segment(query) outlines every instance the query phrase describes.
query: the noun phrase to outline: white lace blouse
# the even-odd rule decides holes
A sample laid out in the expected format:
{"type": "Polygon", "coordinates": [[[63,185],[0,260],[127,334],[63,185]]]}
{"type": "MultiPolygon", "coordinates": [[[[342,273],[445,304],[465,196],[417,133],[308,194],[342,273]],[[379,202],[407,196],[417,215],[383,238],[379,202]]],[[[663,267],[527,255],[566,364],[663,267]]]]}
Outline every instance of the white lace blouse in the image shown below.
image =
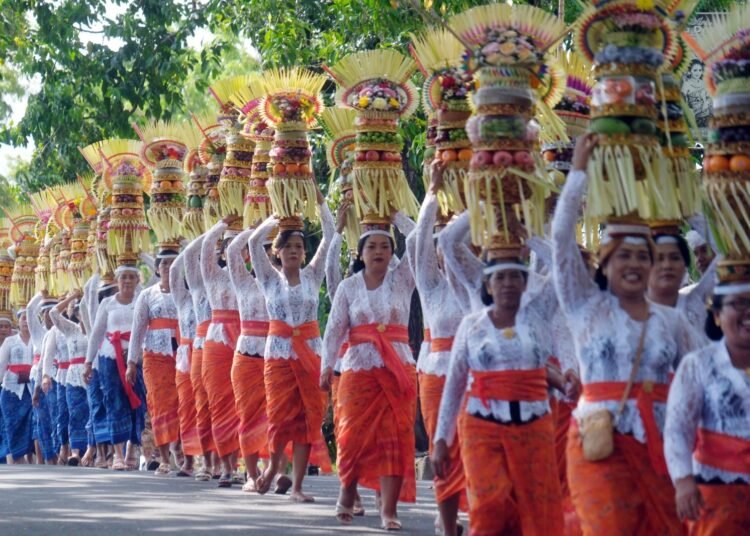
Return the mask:
{"type": "MultiPolygon", "coordinates": [[[[66,385],[67,369],[58,365],[69,361],[69,355],[67,343],[64,334],[54,325],[46,334],[42,355],[42,374],[54,380],[61,385],[66,385]]],[[[50,309],[50,316],[52,313],[52,309],[50,309]]]]}
{"type": "Polygon", "coordinates": [[[702,336],[705,344],[709,344],[710,341],[705,333],[705,322],[707,315],[707,300],[712,295],[716,281],[716,269],[721,257],[717,255],[711,263],[706,271],[702,276],[698,283],[691,285],[680,290],[676,307],[678,310],[682,311],[692,327],[702,336]]]}
{"type": "Polygon", "coordinates": [[[470,226],[469,213],[466,211],[457,218],[448,224],[440,233],[438,237],[438,244],[442,251],[445,265],[446,278],[452,289],[464,314],[483,309],[484,305],[481,299],[481,291],[484,263],[470,250],[470,226]]]}
{"type": "MultiPolygon", "coordinates": [[[[280,320],[292,326],[296,326],[313,321],[317,321],[318,315],[319,292],[325,275],[325,262],[329,245],[335,231],[333,218],[327,206],[324,202],[319,208],[322,231],[322,238],[314,257],[300,272],[300,285],[290,286],[282,271],[274,268],[264,250],[263,243],[268,237],[271,231],[278,223],[278,218],[271,217],[264,221],[252,234],[249,241],[251,257],[257,280],[265,297],[269,320],[280,320]]],[[[291,339],[275,336],[268,336],[264,353],[266,359],[296,359],[299,357],[292,351],[291,339]]],[[[322,341],[319,337],[306,342],[317,355],[322,355],[322,341]]]]}
{"type": "MultiPolygon", "coordinates": [[[[115,349],[108,337],[116,332],[130,333],[132,326],[137,296],[128,304],[122,304],[118,300],[119,293],[104,299],[99,305],[93,329],[89,338],[86,357],[89,364],[98,356],[111,359],[116,359],[115,349]]],[[[126,351],[129,347],[129,341],[122,339],[121,346],[126,351]]]]}
{"type": "MultiPolygon", "coordinates": [[[[527,290],[523,295],[511,338],[506,337],[503,330],[496,328],[489,315],[490,306],[467,316],[460,324],[453,346],[449,368],[440,408],[435,440],[443,439],[450,445],[454,440],[457,420],[464,398],[472,385],[471,370],[482,371],[531,370],[545,367],[550,351],[550,342],[547,327],[549,321],[545,304],[550,300],[544,296],[529,294],[527,290]]],[[[467,413],[496,419],[505,422],[512,421],[510,401],[498,400],[489,400],[487,408],[479,398],[469,396],[466,407],[467,413]]],[[[539,401],[519,401],[521,420],[526,421],[546,414],[550,411],[549,400],[539,401]]]]}
{"type": "MultiPolygon", "coordinates": [[[[222,238],[227,226],[223,221],[218,221],[205,235],[201,247],[201,257],[200,261],[201,271],[209,302],[212,310],[238,310],[237,300],[227,268],[221,268],[218,263],[219,257],[216,243],[222,238]]],[[[230,341],[222,323],[216,323],[212,322],[208,329],[206,340],[230,345],[230,341]]]]}
{"type": "MultiPolygon", "coordinates": [[[[560,306],[565,314],[575,342],[582,385],[599,382],[628,382],[644,323],[632,319],[620,306],[618,298],[608,291],[602,291],[591,278],[576,244],[574,229],[586,182],[586,174],[580,171],[574,171],[569,174],[557,205],[552,225],[554,254],[553,275],[560,306]]],[[[694,331],[679,310],[651,303],[642,359],[635,381],[639,383],[646,381],[667,385],[670,374],[684,355],[700,346],[700,342],[694,331]]],[[[615,425],[618,432],[632,435],[640,442],[646,442],[643,422],[634,399],[629,399],[615,425]]],[[[582,396],[574,413],[577,419],[603,408],[615,414],[620,400],[589,402],[582,396]]],[[[654,406],[654,416],[659,429],[663,430],[666,405],[656,402],[654,406]]]]}
{"type": "Polygon", "coordinates": [[[38,292],[31,300],[27,306],[27,321],[30,333],[30,338],[32,354],[40,356],[39,362],[33,365],[31,372],[31,376],[38,384],[41,380],[42,372],[41,354],[44,348],[44,340],[47,330],[40,318],[39,314],[42,297],[38,292]]]}
{"type": "MultiPolygon", "coordinates": [[[[424,200],[417,224],[415,236],[415,249],[412,258],[417,288],[422,302],[423,317],[433,339],[454,337],[464,316],[464,312],[450,284],[439,267],[433,231],[437,215],[438,203],[435,195],[428,193],[424,200]]],[[[418,372],[441,376],[446,376],[449,368],[450,358],[450,351],[435,352],[430,350],[419,356],[417,366],[418,372]]],[[[425,348],[430,348],[429,344],[425,344],[425,348]]]]}
{"type": "MultiPolygon", "coordinates": [[[[54,325],[62,334],[67,344],[69,359],[85,358],[87,347],[87,338],[81,329],[80,325],[64,317],[62,313],[55,308],[50,311],[50,316],[54,325]]],[[[85,383],[83,379],[84,363],[70,364],[65,379],[66,385],[73,387],[85,387],[85,383]]]]}
{"type": "MultiPolygon", "coordinates": [[[[324,362],[321,369],[334,368],[342,344],[347,341],[350,328],[361,325],[372,324],[387,324],[408,326],[411,299],[415,285],[408,260],[405,255],[395,268],[388,270],[381,285],[375,290],[367,290],[363,270],[342,281],[338,287],[328,320],[324,341],[324,362]]],[[[385,366],[381,355],[372,343],[364,343],[350,346],[343,357],[341,371],[354,370],[367,370],[385,366]]],[[[414,365],[414,361],[409,343],[394,342],[393,347],[403,362],[414,365]]],[[[394,221],[403,234],[410,234],[415,224],[407,218],[399,216],[394,221]]]]}
{"type": "Polygon", "coordinates": [[[31,338],[27,344],[21,338],[20,333],[6,338],[0,347],[0,377],[3,389],[16,395],[19,399],[23,398],[25,389],[31,394],[31,383],[21,384],[18,383],[18,374],[8,370],[8,365],[32,365],[33,356],[31,338]]]}
{"type": "MultiPolygon", "coordinates": [[[[248,245],[248,240],[254,229],[250,228],[244,231],[235,237],[227,248],[227,258],[229,274],[237,299],[241,321],[268,321],[268,315],[264,296],[256,279],[247,268],[242,255],[244,247],[248,245]]],[[[263,356],[266,343],[266,336],[240,335],[237,342],[237,351],[247,356],[263,356]]]]}
{"type": "MultiPolygon", "coordinates": [[[[201,249],[205,235],[201,235],[190,243],[185,249],[183,253],[184,257],[185,275],[186,280],[190,289],[190,293],[194,307],[196,327],[202,323],[211,319],[211,308],[203,278],[200,261],[201,257],[201,249]]],[[[193,348],[198,349],[203,348],[205,337],[198,337],[196,333],[193,343],[193,348]]]]}
{"type": "Polygon", "coordinates": [[[162,292],[158,284],[146,289],[139,294],[136,300],[131,331],[131,343],[128,361],[137,364],[142,362],[144,350],[166,356],[174,356],[173,339],[177,339],[177,332],[173,329],[149,329],[149,321],[157,319],[168,319],[177,320],[177,309],[171,294],[162,292]]]}
{"type": "Polygon", "coordinates": [[[699,476],[707,481],[715,479],[728,483],[740,481],[750,485],[750,466],[746,473],[734,473],[700,463],[692,457],[699,428],[740,438],[750,442],[750,376],[732,364],[725,342],[722,339],[686,356],[680,364],[670,389],[664,438],[665,456],[670,475],[673,481],[691,475],[699,476]]]}
{"type": "MultiPolygon", "coordinates": [[[[196,332],[196,320],[194,306],[190,291],[186,286],[185,269],[184,264],[185,254],[183,252],[175,258],[170,268],[170,289],[177,311],[181,339],[194,340],[196,332]]],[[[190,368],[189,353],[189,344],[183,344],[178,340],[179,344],[176,356],[176,369],[181,372],[189,372],[190,368]]]]}

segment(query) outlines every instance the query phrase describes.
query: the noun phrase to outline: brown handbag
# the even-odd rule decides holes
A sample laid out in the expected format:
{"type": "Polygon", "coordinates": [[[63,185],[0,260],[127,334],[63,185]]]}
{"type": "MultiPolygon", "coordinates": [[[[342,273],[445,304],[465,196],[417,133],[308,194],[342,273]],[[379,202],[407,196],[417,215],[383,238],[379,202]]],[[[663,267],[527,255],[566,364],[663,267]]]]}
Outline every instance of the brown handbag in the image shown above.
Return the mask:
{"type": "Polygon", "coordinates": [[[608,458],[614,450],[614,423],[623,411],[636,377],[643,353],[648,320],[646,320],[643,326],[635,358],[628,383],[624,391],[615,416],[608,409],[599,409],[579,420],[579,432],[582,444],[583,455],[586,460],[594,462],[608,458]]]}

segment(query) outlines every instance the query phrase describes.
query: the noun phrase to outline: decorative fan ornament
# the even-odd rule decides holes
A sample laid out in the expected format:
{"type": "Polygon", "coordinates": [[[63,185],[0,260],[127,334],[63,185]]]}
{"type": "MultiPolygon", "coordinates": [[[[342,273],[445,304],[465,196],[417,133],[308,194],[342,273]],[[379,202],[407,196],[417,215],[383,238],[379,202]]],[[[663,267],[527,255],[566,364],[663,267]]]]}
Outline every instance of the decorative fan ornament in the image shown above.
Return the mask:
{"type": "Polygon", "coordinates": [[[13,307],[18,308],[25,307],[31,299],[35,290],[35,270],[39,248],[39,243],[34,234],[35,228],[38,222],[30,205],[20,205],[10,209],[4,209],[7,217],[10,222],[10,237],[15,246],[15,260],[11,280],[9,298],[13,307]]]}

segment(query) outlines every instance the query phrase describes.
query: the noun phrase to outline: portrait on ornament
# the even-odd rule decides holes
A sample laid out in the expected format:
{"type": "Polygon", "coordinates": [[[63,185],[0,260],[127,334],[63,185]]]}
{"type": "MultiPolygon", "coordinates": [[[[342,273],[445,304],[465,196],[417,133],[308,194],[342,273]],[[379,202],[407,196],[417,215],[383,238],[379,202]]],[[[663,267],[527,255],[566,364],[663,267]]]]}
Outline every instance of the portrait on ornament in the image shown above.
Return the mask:
{"type": "MultiPolygon", "coordinates": [[[[706,69],[703,62],[691,53],[688,59],[688,66],[681,80],[681,93],[686,104],[692,110],[699,132],[693,133],[703,139],[707,133],[708,125],[712,112],[712,100],[705,83],[706,69]]],[[[688,22],[687,32],[694,35],[699,35],[710,22],[715,13],[698,13],[688,22]]]]}

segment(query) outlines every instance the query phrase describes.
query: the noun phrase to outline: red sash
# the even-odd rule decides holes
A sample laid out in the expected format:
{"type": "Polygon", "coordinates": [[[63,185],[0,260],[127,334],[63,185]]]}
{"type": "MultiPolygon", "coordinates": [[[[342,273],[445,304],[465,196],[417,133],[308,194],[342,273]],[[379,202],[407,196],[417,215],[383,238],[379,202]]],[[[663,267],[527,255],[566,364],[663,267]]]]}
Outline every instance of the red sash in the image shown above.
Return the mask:
{"type": "MultiPolygon", "coordinates": [[[[654,402],[666,403],[669,389],[669,384],[656,384],[652,382],[634,383],[628,398],[636,400],[636,405],[643,421],[649,455],[653,467],[657,474],[666,475],[667,469],[663,451],[663,439],[655,420],[653,409],[654,402]]],[[[586,401],[593,402],[611,401],[619,402],[627,385],[627,382],[596,382],[583,385],[583,396],[586,401]]]]}
{"type": "Polygon", "coordinates": [[[130,404],[131,409],[137,409],[142,403],[138,396],[135,392],[133,386],[127,381],[126,374],[126,365],[122,347],[122,341],[130,341],[131,332],[122,332],[119,331],[108,334],[108,339],[113,346],[115,351],[115,359],[119,376],[125,392],[130,404]]]}
{"type": "Polygon", "coordinates": [[[69,360],[68,362],[59,362],[58,365],[58,369],[61,370],[65,370],[69,369],[71,364],[69,360]]]}
{"type": "Polygon", "coordinates": [[[84,357],[78,357],[70,359],[69,364],[70,366],[74,365],[78,365],[85,364],[86,358],[84,357]]]}
{"type": "Polygon", "coordinates": [[[39,354],[34,354],[33,359],[33,364],[34,366],[40,363],[41,359],[41,355],[39,354]]]}
{"type": "Polygon", "coordinates": [[[472,382],[469,395],[480,399],[485,407],[489,408],[488,400],[519,401],[531,402],[548,400],[547,390],[548,386],[545,367],[537,369],[520,370],[484,371],[471,370],[472,382]]]}
{"type": "Polygon", "coordinates": [[[270,323],[267,321],[259,321],[245,320],[241,322],[241,335],[243,336],[266,337],[268,334],[270,323]]]}
{"type": "Polygon", "coordinates": [[[311,374],[319,375],[320,371],[316,369],[316,364],[318,357],[309,346],[307,340],[320,337],[319,325],[317,321],[312,321],[293,327],[285,322],[280,320],[271,320],[268,335],[291,339],[292,348],[297,355],[307,371],[311,374]]]}
{"type": "Polygon", "coordinates": [[[230,341],[230,345],[233,350],[240,333],[240,318],[238,310],[214,310],[212,313],[211,323],[216,324],[222,324],[230,341]]]}
{"type": "Polygon", "coordinates": [[[26,373],[30,373],[31,371],[32,365],[22,364],[7,364],[7,370],[15,374],[26,373]]]}
{"type": "Polygon", "coordinates": [[[454,340],[454,337],[446,337],[444,338],[436,338],[431,340],[430,353],[447,352],[451,352],[454,340]]]}
{"type": "Polygon", "coordinates": [[[349,342],[352,346],[365,343],[371,343],[376,347],[382,358],[385,366],[396,378],[400,391],[410,397],[416,394],[415,386],[411,382],[405,365],[393,346],[394,341],[408,344],[409,340],[407,327],[403,325],[367,324],[350,328],[349,335],[349,342]]]}
{"type": "Polygon", "coordinates": [[[729,472],[750,475],[750,440],[700,428],[697,434],[697,442],[694,454],[696,460],[702,464],[717,468],[729,472]]]}
{"type": "Polygon", "coordinates": [[[205,338],[207,334],[207,332],[211,322],[209,319],[198,324],[196,330],[196,338],[205,338]]]}

